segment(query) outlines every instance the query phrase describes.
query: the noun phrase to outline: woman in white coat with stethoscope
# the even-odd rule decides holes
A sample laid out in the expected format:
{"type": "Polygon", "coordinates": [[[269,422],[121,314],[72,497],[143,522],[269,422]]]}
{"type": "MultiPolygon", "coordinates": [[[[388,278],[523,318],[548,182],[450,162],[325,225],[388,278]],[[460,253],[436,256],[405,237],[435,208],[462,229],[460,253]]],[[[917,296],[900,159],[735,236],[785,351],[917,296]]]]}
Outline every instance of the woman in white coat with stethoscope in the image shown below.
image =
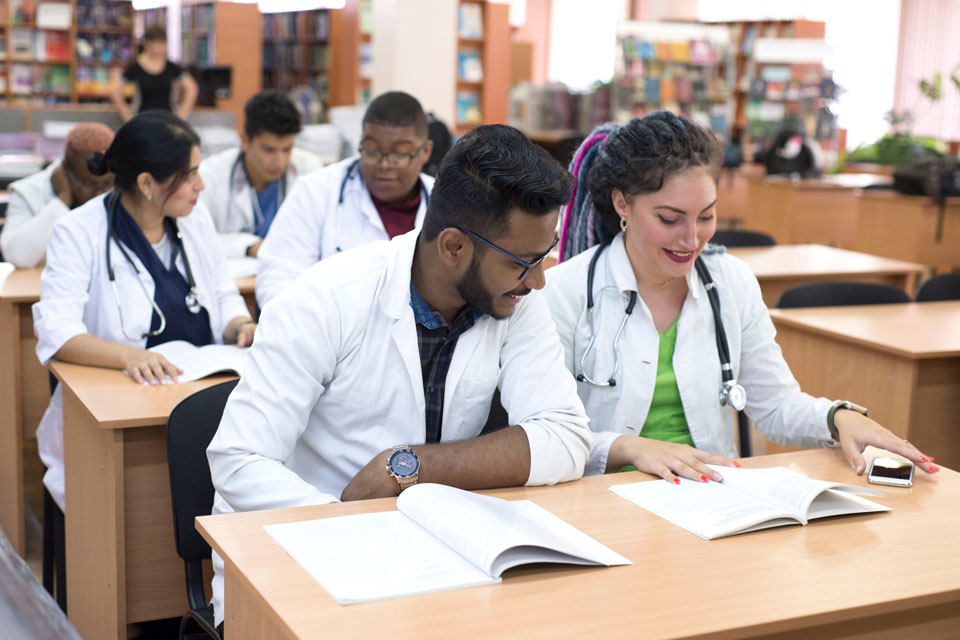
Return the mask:
{"type": "Polygon", "coordinates": [[[561,264],[547,271],[547,296],[566,354],[566,365],[578,380],[578,392],[588,414],[596,442],[585,472],[603,473],[631,466],[675,483],[682,477],[705,482],[723,478],[706,464],[737,465],[732,408],[745,411],[762,432],[773,441],[800,446],[840,446],[857,475],[864,471],[863,449],[869,444],[908,457],[930,473],[938,470],[931,458],[866,416],[866,410],[851,402],[814,398],[802,392],[784,360],[756,278],[744,263],[707,243],[716,230],[717,182],[722,149],[711,133],[684,119],[662,110],[620,126],[603,126],[588,137],[574,157],[573,171],[579,182],[565,217],[561,243],[561,264]]]}
{"type": "MultiPolygon", "coordinates": [[[[58,221],[49,241],[40,299],[33,307],[38,357],[44,365],[53,359],[80,364],[125,370],[134,382],[145,385],[176,381],[181,371],[162,356],[146,349],[171,340],[185,340],[197,345],[226,342],[249,346],[256,328],[235,285],[208,212],[196,200],[204,185],[196,170],[200,162],[199,139],[187,123],[167,111],[150,111],[137,115],[120,128],[108,150],[90,157],[88,165],[93,175],[115,174],[115,190],[92,200],[58,221]]],[[[39,454],[47,468],[43,483],[62,510],[65,506],[63,464],[62,395],[58,386],[37,430],[39,454]]]]}

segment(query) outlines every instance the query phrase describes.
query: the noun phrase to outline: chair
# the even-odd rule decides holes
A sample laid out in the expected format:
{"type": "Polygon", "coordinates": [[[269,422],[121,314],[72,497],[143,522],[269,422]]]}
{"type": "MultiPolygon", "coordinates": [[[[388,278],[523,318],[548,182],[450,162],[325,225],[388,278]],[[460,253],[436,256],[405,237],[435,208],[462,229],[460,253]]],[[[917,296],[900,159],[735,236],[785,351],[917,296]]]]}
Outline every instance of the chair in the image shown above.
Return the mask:
{"type": "Polygon", "coordinates": [[[728,247],[751,247],[774,246],[777,244],[773,237],[768,234],[761,232],[742,230],[717,230],[710,241],[711,243],[728,247]]]}
{"type": "Polygon", "coordinates": [[[960,272],[957,273],[945,274],[933,277],[922,284],[917,291],[916,296],[916,302],[924,302],[954,300],[960,300],[960,272]]]}
{"type": "Polygon", "coordinates": [[[883,304],[890,304],[910,302],[909,296],[902,290],[894,286],[881,284],[852,282],[820,282],[792,287],[782,293],[776,304],[776,308],[814,307],[883,304]]]}
{"type": "Polygon", "coordinates": [[[206,456],[206,449],[217,430],[228,397],[239,381],[231,380],[195,393],[178,404],[171,413],[167,425],[167,450],[174,521],[175,540],[178,555],[184,560],[187,592],[190,609],[181,620],[179,638],[183,640],[191,621],[210,637],[218,640],[222,638],[215,627],[212,608],[206,602],[202,561],[211,557],[211,548],[196,530],[194,522],[196,517],[211,514],[214,496],[214,489],[206,456]]]}

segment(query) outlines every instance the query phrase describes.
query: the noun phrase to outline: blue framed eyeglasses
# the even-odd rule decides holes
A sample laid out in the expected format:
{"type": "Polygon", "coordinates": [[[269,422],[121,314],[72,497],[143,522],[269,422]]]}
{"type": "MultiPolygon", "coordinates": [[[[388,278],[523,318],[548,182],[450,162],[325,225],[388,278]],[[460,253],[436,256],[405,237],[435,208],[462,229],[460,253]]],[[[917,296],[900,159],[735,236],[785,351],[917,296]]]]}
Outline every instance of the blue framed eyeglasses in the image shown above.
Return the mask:
{"type": "Polygon", "coordinates": [[[559,236],[556,236],[552,244],[546,252],[532,262],[528,262],[522,259],[475,233],[469,230],[458,227],[442,227],[441,231],[450,228],[456,229],[474,238],[507,256],[524,267],[524,269],[519,276],[518,280],[522,281],[529,273],[543,262],[559,242],[559,236]]]}

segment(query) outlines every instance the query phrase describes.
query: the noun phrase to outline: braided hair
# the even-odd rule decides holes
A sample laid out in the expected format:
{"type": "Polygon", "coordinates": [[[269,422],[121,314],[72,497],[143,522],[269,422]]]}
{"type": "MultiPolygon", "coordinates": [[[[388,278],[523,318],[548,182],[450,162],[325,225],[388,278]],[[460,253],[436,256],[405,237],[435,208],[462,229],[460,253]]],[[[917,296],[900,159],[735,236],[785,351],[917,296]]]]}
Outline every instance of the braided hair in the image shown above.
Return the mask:
{"type": "Polygon", "coordinates": [[[560,243],[560,260],[568,259],[594,245],[610,242],[619,231],[620,219],[612,203],[612,191],[617,189],[629,196],[657,192],[669,178],[696,167],[705,167],[717,181],[723,152],[714,134],[690,121],[667,111],[657,111],[640,118],[634,118],[624,125],[608,124],[595,129],[585,140],[575,154],[570,169],[576,180],[573,195],[565,210],[560,243]]]}

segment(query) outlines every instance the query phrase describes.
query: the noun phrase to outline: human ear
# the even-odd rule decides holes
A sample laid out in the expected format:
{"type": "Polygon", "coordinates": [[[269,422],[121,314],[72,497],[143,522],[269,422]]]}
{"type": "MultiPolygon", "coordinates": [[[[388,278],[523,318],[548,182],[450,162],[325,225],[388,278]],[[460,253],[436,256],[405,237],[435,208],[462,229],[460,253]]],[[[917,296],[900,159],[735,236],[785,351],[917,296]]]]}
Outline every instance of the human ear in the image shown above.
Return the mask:
{"type": "Polygon", "coordinates": [[[439,257],[444,264],[456,270],[460,270],[471,262],[474,248],[473,244],[460,229],[447,228],[442,230],[436,240],[439,257]]]}

